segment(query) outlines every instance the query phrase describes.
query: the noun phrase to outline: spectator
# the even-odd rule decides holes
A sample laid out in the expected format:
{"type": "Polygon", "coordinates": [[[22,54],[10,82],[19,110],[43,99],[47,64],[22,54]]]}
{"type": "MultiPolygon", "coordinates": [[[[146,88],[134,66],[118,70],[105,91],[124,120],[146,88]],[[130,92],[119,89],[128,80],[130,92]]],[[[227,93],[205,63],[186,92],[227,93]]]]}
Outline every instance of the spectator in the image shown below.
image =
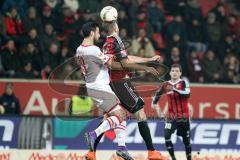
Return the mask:
{"type": "Polygon", "coordinates": [[[224,31],[222,25],[216,21],[216,16],[215,14],[210,12],[208,15],[207,19],[207,23],[205,27],[206,27],[206,33],[207,41],[211,49],[212,48],[217,49],[217,46],[223,36],[224,31]]]}
{"type": "Polygon", "coordinates": [[[226,57],[227,54],[232,53],[240,53],[240,48],[238,42],[233,40],[232,36],[228,34],[224,37],[224,38],[220,45],[218,47],[218,55],[220,59],[221,62],[223,62],[225,57],[226,57]]]}
{"type": "MultiPolygon", "coordinates": [[[[124,10],[120,10],[118,13],[118,22],[120,30],[122,28],[124,28],[129,29],[130,27],[129,28],[130,25],[129,20],[127,16],[125,11],[124,10]]],[[[127,30],[128,32],[130,31],[128,30],[127,30]]]]}
{"type": "Polygon", "coordinates": [[[220,23],[220,24],[224,24],[226,19],[226,11],[223,3],[218,3],[217,5],[211,12],[215,14],[216,16],[216,21],[220,23]]]}
{"type": "Polygon", "coordinates": [[[120,28],[119,34],[121,38],[121,39],[125,40],[129,40],[130,39],[128,35],[127,29],[125,28],[120,28]]]}
{"type": "MultiPolygon", "coordinates": [[[[5,37],[6,35],[6,27],[4,19],[4,17],[0,12],[0,37],[5,37]]],[[[0,44],[1,46],[1,42],[0,44]]]]}
{"type": "MultiPolygon", "coordinates": [[[[50,74],[52,70],[50,65],[49,64],[45,64],[45,65],[41,72],[41,78],[44,80],[48,79],[50,76],[50,74]]],[[[55,77],[50,77],[53,78],[55,77]]]]}
{"type": "Polygon", "coordinates": [[[38,34],[38,32],[36,28],[32,28],[28,31],[27,36],[24,37],[26,38],[23,38],[22,44],[25,45],[28,43],[32,43],[36,48],[36,49],[40,49],[41,45],[40,44],[40,40],[38,34]]]}
{"type": "Polygon", "coordinates": [[[93,115],[93,100],[89,97],[87,97],[87,90],[85,86],[86,85],[80,85],[79,90],[77,94],[77,95],[72,96],[71,101],[70,110],[70,114],[74,115],[91,116],[93,115]]]}
{"type": "Polygon", "coordinates": [[[45,27],[44,33],[40,38],[40,40],[41,44],[40,42],[41,50],[42,52],[46,52],[48,51],[49,47],[50,44],[54,43],[58,44],[58,41],[55,33],[54,30],[53,26],[50,24],[46,24],[45,27]]]}
{"type": "MultiPolygon", "coordinates": [[[[138,0],[137,3],[136,18],[135,16],[136,20],[136,26],[134,27],[140,28],[144,28],[146,31],[149,37],[150,35],[151,37],[153,30],[152,32],[152,28],[151,26],[148,22],[147,17],[147,7],[146,3],[148,2],[142,0],[138,0]]],[[[135,32],[134,35],[136,35],[135,32]]]]}
{"type": "Polygon", "coordinates": [[[164,15],[162,11],[157,3],[156,0],[151,0],[150,3],[148,10],[148,17],[149,17],[148,19],[150,24],[153,28],[154,32],[160,32],[162,31],[162,27],[164,23],[165,19],[164,15]]]}
{"type": "Polygon", "coordinates": [[[61,54],[59,54],[59,58],[57,59],[59,60],[58,63],[58,64],[62,64],[63,62],[67,60],[71,57],[75,55],[71,55],[71,54],[67,46],[63,46],[61,49],[61,54]]]}
{"type": "Polygon", "coordinates": [[[171,51],[170,58],[166,59],[165,63],[166,63],[167,66],[171,66],[173,64],[181,64],[182,68],[183,68],[184,72],[181,72],[186,74],[188,72],[184,71],[186,70],[185,60],[186,59],[181,57],[184,57],[180,55],[182,54],[179,48],[178,47],[174,47],[170,49],[172,50],[171,51]]]}
{"type": "MultiPolygon", "coordinates": [[[[89,13],[95,13],[101,8],[102,8],[104,7],[99,4],[104,1],[102,0],[103,1],[96,0],[92,0],[88,1],[84,0],[78,0],[80,5],[80,7],[79,5],[81,11],[84,11],[89,10],[89,13]]],[[[108,3],[108,5],[115,6],[113,5],[108,3]]]]}
{"type": "Polygon", "coordinates": [[[144,50],[144,55],[141,56],[146,57],[151,57],[155,55],[155,51],[149,38],[147,37],[146,32],[143,28],[139,29],[138,33],[138,37],[135,39],[133,39],[131,49],[130,48],[131,54],[140,56],[139,55],[140,50],[144,50]]]}
{"type": "Polygon", "coordinates": [[[25,65],[29,62],[31,63],[31,67],[34,73],[35,78],[36,77],[40,77],[40,73],[42,68],[42,63],[41,59],[42,59],[37,50],[36,51],[36,47],[32,44],[34,43],[29,43],[25,46],[24,50],[25,51],[21,54],[20,59],[22,66],[23,69],[25,65]]]}
{"type": "Polygon", "coordinates": [[[55,43],[51,43],[49,46],[48,52],[44,55],[44,64],[50,65],[50,68],[53,69],[60,63],[58,63],[59,61],[59,49],[57,44],[55,43]]]}
{"type": "Polygon", "coordinates": [[[0,98],[0,106],[1,104],[4,108],[4,114],[17,114],[17,115],[21,114],[21,109],[19,101],[17,97],[15,96],[14,91],[13,84],[11,83],[7,83],[5,87],[5,91],[1,97],[0,98]]]}
{"type": "MultiPolygon", "coordinates": [[[[71,34],[68,39],[68,48],[69,48],[71,53],[75,53],[76,51],[76,49],[81,43],[83,39],[81,32],[81,29],[77,29],[74,34],[71,34]]],[[[101,36],[100,39],[102,36],[101,34],[101,36]]]]}
{"type": "Polygon", "coordinates": [[[50,7],[46,5],[45,5],[42,10],[42,16],[41,18],[43,27],[44,27],[48,24],[52,24],[50,25],[54,26],[54,22],[56,22],[56,19],[52,12],[52,11],[51,7],[50,7]]]}
{"type": "Polygon", "coordinates": [[[63,17],[62,28],[61,26],[63,34],[67,36],[68,35],[72,33],[74,33],[76,26],[76,20],[73,13],[69,7],[65,6],[63,8],[63,17]]]}
{"type": "Polygon", "coordinates": [[[28,3],[27,5],[26,0],[5,0],[2,8],[3,13],[5,13],[9,11],[12,7],[14,7],[18,10],[17,11],[22,18],[26,16],[26,12],[28,7],[28,3]]]}
{"type": "Polygon", "coordinates": [[[204,29],[203,25],[199,19],[192,19],[191,23],[187,25],[187,32],[188,30],[187,35],[188,43],[187,43],[189,47],[194,47],[197,52],[205,52],[207,47],[205,43],[204,44],[205,40],[205,36],[204,29]]]}
{"type": "MultiPolygon", "coordinates": [[[[175,14],[174,20],[166,24],[166,35],[165,33],[166,41],[166,48],[169,49],[174,48],[172,47],[177,46],[179,48],[180,48],[181,53],[185,53],[182,56],[185,54],[186,50],[186,35],[187,37],[186,27],[182,19],[182,15],[181,17],[178,13],[176,16],[175,14]]],[[[170,50],[166,51],[169,53],[172,51],[170,50]]]]}
{"type": "Polygon", "coordinates": [[[6,27],[7,35],[12,36],[18,36],[22,34],[23,32],[23,24],[21,19],[19,15],[18,16],[17,8],[13,7],[10,10],[10,11],[5,18],[5,23],[6,27]]]}
{"type": "Polygon", "coordinates": [[[212,50],[208,50],[205,57],[203,62],[204,68],[204,78],[205,82],[212,83],[222,82],[223,70],[222,66],[219,60],[216,56],[214,51],[212,50]]]}
{"type": "Polygon", "coordinates": [[[42,26],[40,18],[37,16],[36,9],[35,7],[31,6],[28,10],[28,15],[25,22],[24,21],[25,27],[24,25],[25,29],[25,32],[27,32],[32,28],[36,28],[39,33],[43,31],[42,30],[41,26],[42,26]]]}
{"type": "Polygon", "coordinates": [[[200,7],[199,2],[198,0],[188,0],[186,7],[185,13],[185,17],[184,15],[186,21],[189,25],[190,22],[191,24],[193,20],[196,20],[200,22],[201,23],[202,23],[203,17],[202,12],[200,7]]]}
{"type": "Polygon", "coordinates": [[[239,61],[235,55],[233,54],[228,54],[226,57],[224,62],[226,70],[226,75],[224,76],[225,80],[223,80],[227,83],[232,83],[239,84],[240,80],[240,65],[239,61]]]}
{"type": "Polygon", "coordinates": [[[62,71],[56,75],[54,76],[58,79],[65,80],[76,80],[76,79],[75,75],[73,71],[74,71],[73,68],[73,66],[72,65],[68,63],[69,64],[64,65],[62,71]]]}
{"type": "Polygon", "coordinates": [[[136,34],[136,30],[135,29],[137,21],[136,19],[137,15],[138,6],[136,2],[137,1],[126,0],[124,0],[120,2],[122,7],[120,8],[125,11],[129,21],[128,22],[129,27],[128,32],[129,37],[133,38],[136,34]]]}
{"type": "Polygon", "coordinates": [[[20,67],[19,60],[16,48],[15,49],[15,44],[13,40],[8,40],[4,49],[1,53],[1,56],[3,68],[5,72],[5,75],[8,77],[15,77],[20,67]]]}
{"type": "Polygon", "coordinates": [[[20,73],[18,77],[21,78],[29,79],[33,79],[36,78],[36,77],[32,68],[32,64],[29,60],[29,62],[25,62],[23,65],[23,68],[20,73]]]}
{"type": "Polygon", "coordinates": [[[235,39],[238,39],[239,41],[240,37],[240,32],[239,30],[240,24],[237,20],[237,17],[233,15],[231,15],[227,18],[227,22],[226,26],[227,25],[226,27],[229,34],[233,36],[232,37],[235,39]]]}
{"type": "Polygon", "coordinates": [[[189,76],[188,77],[191,82],[198,82],[202,83],[204,82],[203,69],[203,65],[201,60],[198,56],[197,52],[193,49],[190,53],[188,57],[187,58],[187,63],[189,76]]]}
{"type": "MultiPolygon", "coordinates": [[[[186,0],[163,0],[165,8],[169,15],[176,15],[176,14],[180,12],[178,11],[182,11],[184,12],[186,4],[186,0]]],[[[180,14],[183,15],[183,14],[184,13],[180,14]]]]}

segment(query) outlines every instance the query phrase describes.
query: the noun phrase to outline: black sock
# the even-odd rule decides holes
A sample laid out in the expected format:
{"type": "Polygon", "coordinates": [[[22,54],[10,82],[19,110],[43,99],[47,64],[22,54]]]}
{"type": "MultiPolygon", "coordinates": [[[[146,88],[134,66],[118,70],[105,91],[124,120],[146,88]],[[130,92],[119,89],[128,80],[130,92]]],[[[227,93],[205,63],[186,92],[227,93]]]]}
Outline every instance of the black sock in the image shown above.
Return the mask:
{"type": "Polygon", "coordinates": [[[187,160],[191,160],[191,152],[192,150],[189,136],[185,136],[187,137],[183,137],[183,140],[185,147],[186,154],[187,160]]]}
{"type": "Polygon", "coordinates": [[[150,132],[148,125],[146,121],[140,121],[142,122],[138,122],[138,125],[139,131],[141,135],[144,140],[147,147],[147,149],[152,151],[155,150],[152,143],[152,140],[150,132]]]}
{"type": "Polygon", "coordinates": [[[187,160],[191,160],[191,152],[192,148],[191,150],[191,145],[187,145],[189,146],[185,146],[185,148],[187,160]]]}
{"type": "Polygon", "coordinates": [[[173,145],[170,139],[168,140],[166,140],[165,143],[167,149],[172,159],[173,160],[177,159],[175,158],[174,149],[173,145]]]}
{"type": "Polygon", "coordinates": [[[103,133],[99,135],[95,141],[94,146],[94,151],[96,151],[97,147],[100,142],[101,139],[104,134],[105,133],[103,133]]]}

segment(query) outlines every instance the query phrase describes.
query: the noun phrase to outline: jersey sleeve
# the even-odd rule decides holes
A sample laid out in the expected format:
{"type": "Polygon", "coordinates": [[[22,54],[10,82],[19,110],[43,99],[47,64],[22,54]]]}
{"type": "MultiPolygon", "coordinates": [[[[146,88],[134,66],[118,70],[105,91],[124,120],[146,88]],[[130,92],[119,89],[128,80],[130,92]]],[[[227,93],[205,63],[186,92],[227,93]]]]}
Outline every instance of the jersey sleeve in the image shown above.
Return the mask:
{"type": "Polygon", "coordinates": [[[182,81],[183,85],[183,90],[179,90],[174,88],[173,90],[179,94],[186,97],[190,97],[190,86],[188,81],[186,80],[184,80],[182,81]]]}
{"type": "Polygon", "coordinates": [[[116,60],[121,61],[123,59],[124,59],[128,58],[127,53],[127,52],[124,45],[122,41],[119,37],[115,37],[115,39],[113,43],[114,47],[114,51],[116,59],[116,60]]]}
{"type": "Polygon", "coordinates": [[[103,54],[99,48],[96,49],[97,56],[98,60],[97,58],[97,62],[101,64],[108,65],[108,61],[109,62],[111,58],[108,56],[103,54]]]}

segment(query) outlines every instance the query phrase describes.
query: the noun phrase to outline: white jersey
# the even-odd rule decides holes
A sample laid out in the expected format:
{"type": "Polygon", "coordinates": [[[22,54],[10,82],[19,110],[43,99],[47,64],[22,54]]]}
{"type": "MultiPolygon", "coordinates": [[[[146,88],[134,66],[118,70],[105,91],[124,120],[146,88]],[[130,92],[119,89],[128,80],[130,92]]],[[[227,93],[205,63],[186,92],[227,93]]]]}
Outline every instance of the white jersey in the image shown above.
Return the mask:
{"type": "Polygon", "coordinates": [[[109,57],[105,55],[101,52],[100,48],[94,45],[80,45],[77,49],[76,55],[78,64],[81,66],[81,70],[85,77],[86,85],[87,88],[112,92],[112,91],[109,85],[110,82],[109,77],[108,68],[107,64],[110,59],[109,57]]]}

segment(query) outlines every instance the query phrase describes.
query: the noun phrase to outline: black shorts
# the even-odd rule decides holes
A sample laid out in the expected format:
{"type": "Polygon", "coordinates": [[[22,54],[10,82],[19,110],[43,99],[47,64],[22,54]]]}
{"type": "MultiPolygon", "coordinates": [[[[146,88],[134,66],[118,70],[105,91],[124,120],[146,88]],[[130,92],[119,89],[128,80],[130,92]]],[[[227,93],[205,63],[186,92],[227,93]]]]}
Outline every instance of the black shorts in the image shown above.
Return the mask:
{"type": "Polygon", "coordinates": [[[110,85],[112,89],[116,95],[119,99],[121,103],[121,104],[125,109],[131,113],[135,113],[141,109],[142,109],[144,105],[144,101],[143,100],[135,90],[134,86],[132,85],[130,81],[126,80],[120,80],[118,81],[114,81],[110,83],[110,85]]]}
{"type": "Polygon", "coordinates": [[[190,121],[189,119],[181,118],[183,119],[168,120],[170,119],[166,120],[165,119],[165,124],[164,131],[165,135],[168,134],[173,134],[177,129],[177,135],[180,136],[184,137],[185,136],[189,136],[190,132],[190,121]]]}

